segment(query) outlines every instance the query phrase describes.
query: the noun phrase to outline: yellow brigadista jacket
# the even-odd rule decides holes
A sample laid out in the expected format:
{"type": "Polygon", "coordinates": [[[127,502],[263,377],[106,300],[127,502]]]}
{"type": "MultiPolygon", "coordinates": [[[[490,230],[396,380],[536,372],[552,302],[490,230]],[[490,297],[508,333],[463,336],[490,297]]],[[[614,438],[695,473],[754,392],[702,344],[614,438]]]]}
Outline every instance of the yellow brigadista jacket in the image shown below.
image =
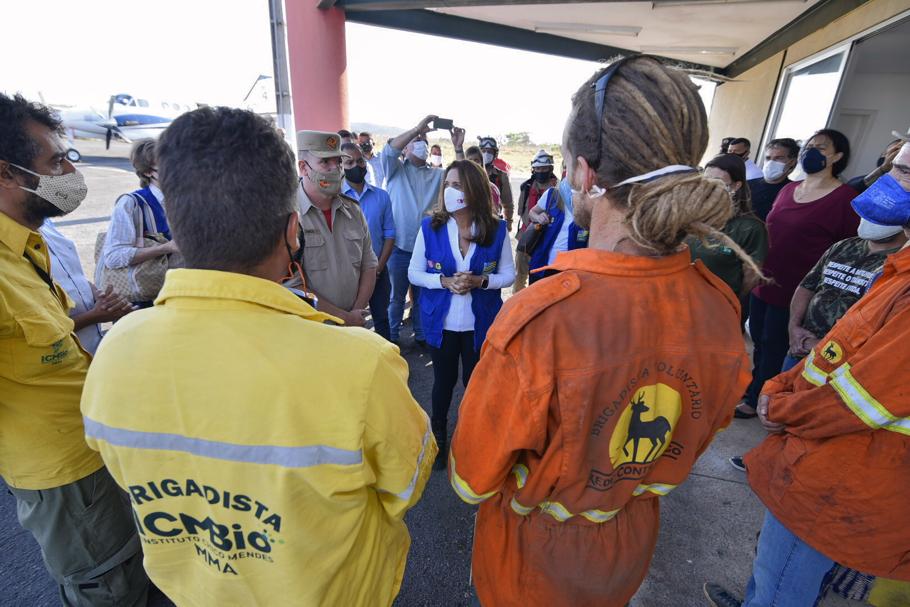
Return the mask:
{"type": "Polygon", "coordinates": [[[395,347],[369,331],[321,324],[327,318],[277,284],[245,275],[203,270],[171,270],[154,308],[133,313],[117,323],[105,338],[90,369],[82,401],[87,442],[100,452],[113,477],[129,494],[142,541],[148,575],[178,606],[243,605],[390,605],[401,585],[410,538],[402,516],[420,498],[437,451],[427,417],[407,389],[407,366],[395,347]]]}

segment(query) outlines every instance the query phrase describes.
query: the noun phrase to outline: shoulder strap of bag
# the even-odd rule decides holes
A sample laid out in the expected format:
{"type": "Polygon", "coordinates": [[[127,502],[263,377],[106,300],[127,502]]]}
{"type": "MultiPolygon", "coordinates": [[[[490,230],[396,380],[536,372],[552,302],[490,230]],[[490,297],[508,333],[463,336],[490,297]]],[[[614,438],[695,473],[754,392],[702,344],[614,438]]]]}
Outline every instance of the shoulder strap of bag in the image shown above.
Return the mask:
{"type": "Polygon", "coordinates": [[[25,252],[23,252],[23,256],[28,260],[35,270],[39,276],[49,287],[56,297],[57,293],[54,287],[54,284],[52,279],[48,273],[42,268],[25,252]]]}
{"type": "Polygon", "coordinates": [[[133,218],[137,236],[136,241],[136,247],[140,248],[144,246],[144,237],[147,232],[145,207],[147,207],[147,203],[138,191],[127,194],[132,198],[136,204],[133,218]]]}

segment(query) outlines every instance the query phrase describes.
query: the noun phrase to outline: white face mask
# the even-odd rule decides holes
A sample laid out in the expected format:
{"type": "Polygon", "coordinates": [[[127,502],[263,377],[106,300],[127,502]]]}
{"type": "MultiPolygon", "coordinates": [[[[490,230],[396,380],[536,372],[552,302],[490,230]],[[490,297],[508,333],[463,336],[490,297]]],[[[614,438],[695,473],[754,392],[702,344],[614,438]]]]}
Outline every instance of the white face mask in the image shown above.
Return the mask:
{"type": "Polygon", "coordinates": [[[19,169],[39,178],[37,189],[32,189],[20,186],[22,190],[35,194],[59,209],[65,214],[70,213],[80,206],[87,195],[87,186],[84,181],[84,177],[80,171],[75,170],[71,173],[62,175],[42,175],[15,164],[9,163],[19,169]]]}
{"type": "Polygon", "coordinates": [[[441,165],[442,163],[442,156],[440,155],[431,155],[430,158],[430,162],[434,164],[441,165]]]}
{"type": "Polygon", "coordinates": [[[412,143],[411,150],[411,154],[419,159],[426,160],[429,154],[429,150],[428,146],[426,142],[421,140],[417,140],[412,143]]]}
{"type": "Polygon", "coordinates": [[[873,223],[865,219],[861,219],[858,229],[857,234],[862,239],[873,241],[880,241],[892,238],[902,231],[902,227],[884,226],[873,223]]]}
{"type": "Polygon", "coordinates": [[[762,170],[765,181],[769,182],[773,182],[778,180],[786,174],[787,164],[779,161],[775,161],[766,161],[763,166],[762,170]]]}
{"type": "Polygon", "coordinates": [[[494,159],[494,155],[492,153],[488,152],[484,152],[482,153],[483,161],[484,165],[488,165],[492,163],[494,159]]]}
{"type": "Polygon", "coordinates": [[[464,198],[464,193],[461,191],[451,187],[447,187],[444,192],[444,202],[446,210],[450,213],[454,213],[457,211],[467,208],[464,198]]]}

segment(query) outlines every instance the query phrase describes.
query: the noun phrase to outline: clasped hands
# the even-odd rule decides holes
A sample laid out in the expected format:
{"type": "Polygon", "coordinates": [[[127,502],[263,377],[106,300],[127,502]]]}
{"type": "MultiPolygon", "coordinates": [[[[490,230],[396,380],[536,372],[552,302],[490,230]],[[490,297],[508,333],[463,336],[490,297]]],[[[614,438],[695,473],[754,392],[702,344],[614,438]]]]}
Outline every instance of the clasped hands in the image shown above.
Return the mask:
{"type": "Polygon", "coordinates": [[[483,276],[478,276],[468,272],[457,272],[451,277],[441,276],[440,279],[442,287],[447,289],[453,293],[458,295],[462,295],[468,293],[473,289],[480,288],[483,282],[483,276]]]}

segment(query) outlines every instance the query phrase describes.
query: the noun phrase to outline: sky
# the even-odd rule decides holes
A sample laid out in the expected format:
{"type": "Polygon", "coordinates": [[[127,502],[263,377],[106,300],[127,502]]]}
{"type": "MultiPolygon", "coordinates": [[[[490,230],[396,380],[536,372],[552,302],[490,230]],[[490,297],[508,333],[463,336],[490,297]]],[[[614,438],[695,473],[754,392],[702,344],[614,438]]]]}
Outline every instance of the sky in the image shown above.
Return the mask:
{"type": "MultiPolygon", "coordinates": [[[[154,100],[239,106],[258,75],[273,75],[267,0],[236,0],[228,4],[220,0],[18,0],[4,10],[4,21],[11,24],[0,38],[0,55],[4,58],[0,82],[0,90],[16,91],[60,105],[91,105],[104,110],[111,93],[128,93],[154,100]]],[[[509,132],[529,131],[535,143],[559,143],[573,93],[599,66],[594,63],[349,23],[346,29],[350,121],[410,128],[428,113],[450,118],[468,130],[469,141],[480,135],[501,136],[509,132]]]]}

